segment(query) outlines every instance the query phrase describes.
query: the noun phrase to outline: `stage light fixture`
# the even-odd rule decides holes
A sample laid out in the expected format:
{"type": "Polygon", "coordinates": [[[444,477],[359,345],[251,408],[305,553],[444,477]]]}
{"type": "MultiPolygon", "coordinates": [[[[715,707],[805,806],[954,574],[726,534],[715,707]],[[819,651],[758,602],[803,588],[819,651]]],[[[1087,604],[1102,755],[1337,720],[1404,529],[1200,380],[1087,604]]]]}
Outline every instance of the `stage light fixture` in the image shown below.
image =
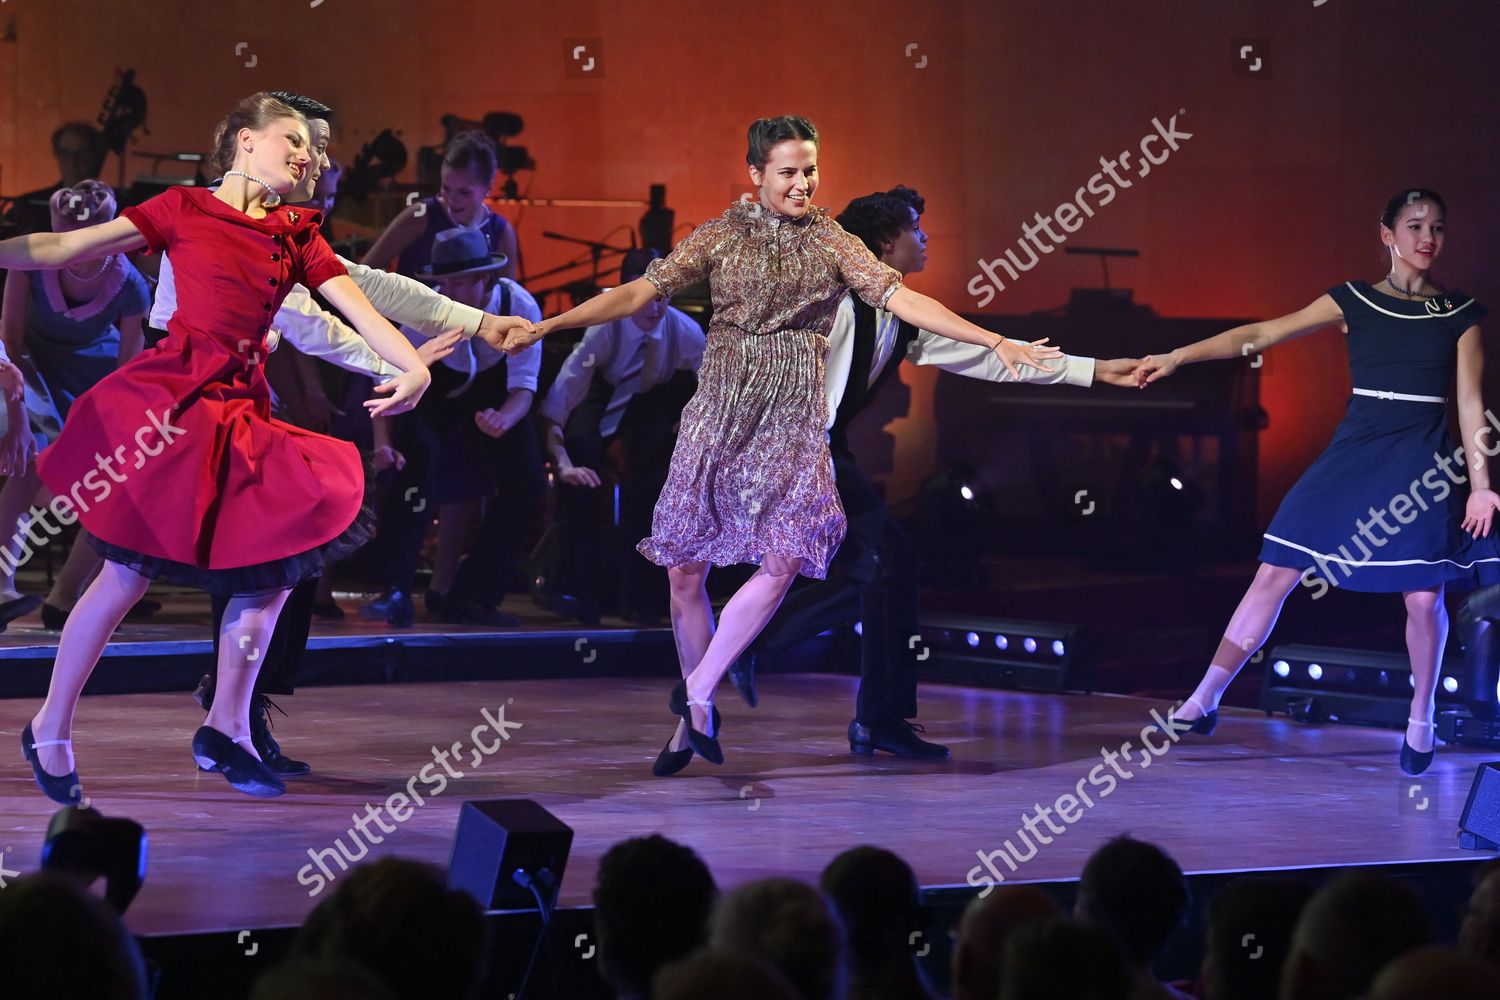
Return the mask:
{"type": "Polygon", "coordinates": [[[1064,623],[1021,621],[983,617],[934,615],[923,617],[919,640],[930,652],[930,656],[918,655],[925,678],[980,686],[1051,692],[1070,690],[1092,691],[1093,665],[1079,626],[1064,623]]]}
{"type": "MultiPolygon", "coordinates": [[[[1392,687],[1393,678],[1404,675],[1414,687],[1407,654],[1300,645],[1286,645],[1273,648],[1267,658],[1270,664],[1263,683],[1260,707],[1269,714],[1282,711],[1303,721],[1339,721],[1396,726],[1404,726],[1410,713],[1410,696],[1392,687]]],[[[1441,668],[1438,694],[1440,735],[1443,710],[1455,711],[1463,705],[1464,686],[1458,661],[1446,661],[1441,668]]]]}

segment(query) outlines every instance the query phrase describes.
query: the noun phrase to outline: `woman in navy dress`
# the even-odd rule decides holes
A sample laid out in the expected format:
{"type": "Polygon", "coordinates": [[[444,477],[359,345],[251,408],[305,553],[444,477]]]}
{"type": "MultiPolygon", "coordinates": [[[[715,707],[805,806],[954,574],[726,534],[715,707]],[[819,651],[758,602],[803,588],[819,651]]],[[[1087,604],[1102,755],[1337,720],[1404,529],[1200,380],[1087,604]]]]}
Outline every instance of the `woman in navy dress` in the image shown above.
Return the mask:
{"type": "Polygon", "coordinates": [[[1489,530],[1500,499],[1491,488],[1485,455],[1500,453],[1481,398],[1482,347],[1480,321],[1487,310],[1467,295],[1438,285],[1430,271],[1444,244],[1444,203],[1436,193],[1418,188],[1394,196],[1381,217],[1381,237],[1390,254],[1391,271],[1376,285],[1356,280],[1339,285],[1298,313],[1232,330],[1144,361],[1136,371],[1140,386],[1172,374],[1181,363],[1242,357],[1335,323],[1345,330],[1354,392],[1330,445],[1290,490],[1265,533],[1258,574],[1236,610],[1202,681],[1173,718],[1194,733],[1210,734],[1216,725],[1218,701],[1237,671],[1268,638],[1286,598],[1300,581],[1320,596],[1332,585],[1359,592],[1402,593],[1407,613],[1406,635],[1415,690],[1399,763],[1410,774],[1424,772],[1433,757],[1435,690],[1449,623],[1442,598],[1449,583],[1467,588],[1500,580],[1500,550],[1489,530]],[[1460,428],[1467,448],[1457,449],[1447,440],[1447,393],[1455,377],[1460,428]]]}

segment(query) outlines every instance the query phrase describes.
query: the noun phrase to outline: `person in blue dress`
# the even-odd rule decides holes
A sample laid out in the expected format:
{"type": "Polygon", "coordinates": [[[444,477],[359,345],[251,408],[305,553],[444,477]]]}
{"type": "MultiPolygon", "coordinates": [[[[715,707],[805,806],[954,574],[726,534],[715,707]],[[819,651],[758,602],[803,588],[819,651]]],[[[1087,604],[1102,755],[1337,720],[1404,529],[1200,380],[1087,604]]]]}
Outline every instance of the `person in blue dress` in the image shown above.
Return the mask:
{"type": "Polygon", "coordinates": [[[1403,594],[1414,692],[1399,764],[1409,774],[1424,772],[1433,759],[1435,692],[1448,626],[1443,593],[1448,585],[1466,588],[1500,582],[1500,548],[1489,532],[1500,498],[1491,488],[1487,457],[1500,453],[1500,421],[1485,410],[1481,395],[1483,306],[1459,291],[1443,288],[1431,271],[1444,246],[1445,202],[1433,191],[1415,188],[1393,196],[1381,218],[1380,234],[1391,261],[1389,273],[1375,284],[1354,280],[1335,287],[1297,313],[1237,328],[1144,361],[1135,373],[1142,388],[1191,362],[1245,357],[1336,323],[1345,331],[1354,392],[1330,444],[1289,491],[1265,533],[1257,575],[1233,615],[1202,682],[1171,717],[1177,729],[1207,735],[1216,727],[1220,697],[1238,671],[1265,642],[1289,593],[1301,582],[1319,597],[1332,586],[1362,592],[1403,594]],[[1455,386],[1463,448],[1450,444],[1446,406],[1450,385],[1455,386]]]}
{"type": "MultiPolygon", "coordinates": [[[[0,533],[10,548],[0,558],[0,632],[15,618],[35,610],[42,600],[15,590],[15,571],[26,559],[39,533],[22,520],[42,492],[34,464],[35,455],[57,437],[75,399],[143,348],[143,318],[150,305],[150,291],[144,278],[122,253],[97,261],[33,275],[23,271],[11,273],[0,310],[0,329],[9,354],[26,365],[25,397],[8,401],[0,444],[0,473],[8,477],[0,494],[0,533]]],[[[55,191],[50,200],[52,232],[66,232],[111,221],[116,215],[116,199],[111,187],[93,179],[55,191]]],[[[51,603],[71,607],[103,561],[80,536],[48,596],[51,603]]]]}

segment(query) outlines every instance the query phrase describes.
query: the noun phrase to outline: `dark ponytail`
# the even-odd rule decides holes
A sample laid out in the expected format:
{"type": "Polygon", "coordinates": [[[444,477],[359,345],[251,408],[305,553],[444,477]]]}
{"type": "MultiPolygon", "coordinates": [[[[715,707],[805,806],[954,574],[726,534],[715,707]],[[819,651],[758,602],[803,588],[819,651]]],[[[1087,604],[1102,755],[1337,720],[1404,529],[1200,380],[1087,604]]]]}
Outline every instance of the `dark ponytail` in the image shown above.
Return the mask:
{"type": "Polygon", "coordinates": [[[762,171],[768,161],[771,149],[779,143],[790,140],[810,141],[816,146],[819,141],[817,129],[808,119],[798,116],[784,115],[771,118],[757,119],[748,129],[748,146],[746,158],[748,165],[762,171]]]}
{"type": "Polygon", "coordinates": [[[1381,217],[1381,224],[1388,229],[1394,229],[1402,210],[1419,201],[1425,200],[1433,202],[1441,212],[1446,213],[1446,206],[1440,195],[1429,189],[1416,188],[1401,190],[1389,200],[1381,217]]]}

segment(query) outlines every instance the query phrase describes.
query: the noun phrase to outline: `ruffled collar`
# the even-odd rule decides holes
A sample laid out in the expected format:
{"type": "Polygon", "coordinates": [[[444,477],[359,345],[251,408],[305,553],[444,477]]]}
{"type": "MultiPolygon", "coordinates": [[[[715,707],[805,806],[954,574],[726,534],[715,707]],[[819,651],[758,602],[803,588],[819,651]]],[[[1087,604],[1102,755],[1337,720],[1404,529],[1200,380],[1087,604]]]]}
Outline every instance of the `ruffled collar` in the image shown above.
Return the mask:
{"type": "Polygon", "coordinates": [[[264,218],[256,219],[216,198],[210,189],[199,187],[183,187],[183,191],[192,204],[205,213],[236,224],[244,225],[271,234],[294,234],[321,225],[322,213],[306,206],[281,204],[269,210],[264,218]]]}
{"type": "Polygon", "coordinates": [[[827,215],[827,210],[817,206],[810,206],[806,212],[800,216],[791,216],[766,208],[757,200],[754,201],[737,201],[730,209],[733,218],[747,224],[760,224],[796,231],[805,231],[811,228],[813,224],[827,215]]]}
{"type": "Polygon", "coordinates": [[[61,273],[58,269],[41,271],[41,287],[50,309],[65,319],[74,322],[83,322],[96,316],[112,303],[126,282],[129,263],[117,255],[108,272],[100,282],[90,300],[69,306],[61,284],[61,273]]]}

